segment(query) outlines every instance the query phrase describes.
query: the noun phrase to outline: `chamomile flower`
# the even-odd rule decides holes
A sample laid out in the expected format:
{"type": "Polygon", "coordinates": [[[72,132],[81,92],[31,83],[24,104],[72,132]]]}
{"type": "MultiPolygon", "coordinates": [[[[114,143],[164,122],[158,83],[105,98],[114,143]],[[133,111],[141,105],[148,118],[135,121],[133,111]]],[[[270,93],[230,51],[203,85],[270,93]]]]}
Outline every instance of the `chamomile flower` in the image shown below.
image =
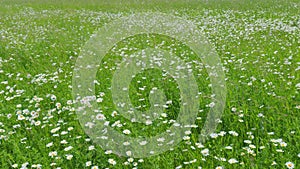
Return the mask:
{"type": "Polygon", "coordinates": [[[53,151],[48,154],[51,158],[52,157],[57,156],[57,151],[53,151]]]}
{"type": "Polygon", "coordinates": [[[71,160],[73,157],[73,155],[71,154],[67,154],[66,157],[67,160],[71,160]]]}
{"type": "Polygon", "coordinates": [[[53,146],[53,142],[51,142],[47,144],[46,147],[49,147],[53,146]]]}
{"type": "Polygon", "coordinates": [[[295,167],[294,163],[290,162],[286,162],[285,164],[288,169],[293,169],[295,167]]]}
{"type": "Polygon", "coordinates": [[[102,114],[100,113],[96,115],[96,119],[99,120],[105,120],[107,118],[102,114]]]}
{"type": "Polygon", "coordinates": [[[122,131],[124,132],[123,133],[127,135],[131,133],[131,131],[127,129],[126,129],[122,131]]]}
{"type": "Polygon", "coordinates": [[[203,149],[201,152],[203,156],[208,156],[209,154],[209,149],[203,149]]]}
{"type": "Polygon", "coordinates": [[[231,164],[238,163],[238,161],[236,159],[232,158],[233,159],[229,159],[228,162],[229,163],[231,164]]]}
{"type": "Polygon", "coordinates": [[[92,165],[92,162],[90,161],[88,161],[84,164],[88,167],[92,165]]]}
{"type": "Polygon", "coordinates": [[[55,95],[51,95],[50,97],[51,101],[55,101],[56,100],[56,96],[55,95]]]}
{"type": "Polygon", "coordinates": [[[109,160],[108,158],[108,163],[112,165],[116,165],[116,161],[115,160],[110,158],[109,160]]]}

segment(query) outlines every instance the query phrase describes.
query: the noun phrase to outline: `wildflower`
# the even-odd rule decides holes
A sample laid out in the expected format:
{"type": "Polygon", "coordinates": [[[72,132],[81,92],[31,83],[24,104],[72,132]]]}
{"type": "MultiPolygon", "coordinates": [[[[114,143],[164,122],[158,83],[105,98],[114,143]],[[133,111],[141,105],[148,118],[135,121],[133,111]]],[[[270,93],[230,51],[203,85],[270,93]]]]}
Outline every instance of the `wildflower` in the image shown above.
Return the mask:
{"type": "Polygon", "coordinates": [[[106,94],[103,92],[101,92],[99,93],[100,97],[102,97],[106,94]]]}
{"type": "Polygon", "coordinates": [[[70,146],[68,148],[67,146],[64,150],[64,151],[68,151],[72,149],[74,147],[70,146]]]}
{"type": "Polygon", "coordinates": [[[58,109],[62,108],[61,107],[61,103],[57,102],[59,103],[56,103],[57,110],[58,109]]]}
{"type": "Polygon", "coordinates": [[[165,140],[165,138],[161,137],[162,138],[158,138],[157,141],[160,142],[164,142],[165,140]]]}
{"type": "Polygon", "coordinates": [[[53,129],[49,132],[53,133],[58,132],[56,131],[60,130],[60,127],[58,127],[53,129]]]}
{"type": "Polygon", "coordinates": [[[113,159],[108,159],[108,163],[114,165],[116,164],[116,161],[113,159]]]}
{"type": "Polygon", "coordinates": [[[91,166],[92,162],[91,161],[87,161],[86,164],[87,167],[91,166]]]}
{"type": "Polygon", "coordinates": [[[287,145],[288,144],[284,142],[280,142],[280,146],[282,147],[286,147],[287,145]]]}
{"type": "Polygon", "coordinates": [[[67,144],[68,142],[65,140],[63,140],[59,143],[63,144],[67,144]]]}
{"type": "Polygon", "coordinates": [[[278,149],[275,151],[280,152],[285,152],[281,149],[278,149]]]}
{"type": "Polygon", "coordinates": [[[66,156],[67,160],[71,160],[73,157],[73,155],[71,154],[67,154],[66,156]]]}
{"type": "Polygon", "coordinates": [[[215,133],[211,133],[210,136],[212,138],[217,138],[218,136],[219,135],[215,133]]]}
{"type": "Polygon", "coordinates": [[[127,161],[131,163],[132,162],[135,160],[132,158],[128,158],[127,161]]]}
{"type": "Polygon", "coordinates": [[[256,147],[255,145],[251,144],[248,146],[253,149],[257,148],[256,147]]]}
{"type": "Polygon", "coordinates": [[[222,131],[217,135],[221,136],[225,136],[226,134],[226,132],[224,131],[222,131]]]}
{"type": "Polygon", "coordinates": [[[36,121],[35,124],[35,126],[39,126],[41,123],[41,121],[36,121]]]}
{"type": "Polygon", "coordinates": [[[47,144],[46,147],[51,147],[53,144],[53,142],[51,142],[47,144]]]}
{"type": "Polygon", "coordinates": [[[99,103],[103,101],[103,98],[98,98],[96,101],[99,103]]]}
{"type": "Polygon", "coordinates": [[[56,96],[55,95],[51,95],[50,99],[53,101],[57,100],[56,99],[56,96]]]}
{"type": "Polygon", "coordinates": [[[21,168],[24,169],[28,167],[26,166],[30,163],[26,162],[24,163],[23,163],[21,168]]]}
{"type": "Polygon", "coordinates": [[[261,146],[258,148],[262,149],[265,149],[265,146],[261,146]]]}
{"type": "Polygon", "coordinates": [[[132,152],[131,151],[127,151],[126,154],[127,156],[131,156],[132,154],[132,152]]]}
{"type": "Polygon", "coordinates": [[[62,130],[61,135],[65,135],[69,133],[67,131],[63,131],[62,130]]]}
{"type": "Polygon", "coordinates": [[[149,120],[146,120],[145,124],[147,125],[151,125],[152,123],[152,121],[148,119],[149,120]]]}
{"type": "Polygon", "coordinates": [[[239,162],[235,159],[229,159],[228,161],[230,164],[237,163],[239,162]]]}
{"type": "Polygon", "coordinates": [[[251,144],[251,141],[249,140],[244,140],[244,143],[251,144]]]}
{"type": "Polygon", "coordinates": [[[208,106],[208,107],[213,108],[215,105],[214,101],[213,103],[212,101],[208,106]]]}
{"type": "Polygon", "coordinates": [[[256,116],[260,117],[264,117],[265,116],[261,113],[260,113],[256,116]]]}
{"type": "Polygon", "coordinates": [[[12,114],[7,114],[7,118],[10,119],[12,116],[12,114]]]}
{"type": "Polygon", "coordinates": [[[51,152],[50,151],[49,156],[52,157],[57,156],[57,152],[55,151],[51,152]]]}
{"type": "Polygon", "coordinates": [[[166,118],[167,116],[167,114],[166,113],[162,113],[161,116],[166,118]]]}
{"type": "Polygon", "coordinates": [[[225,149],[231,149],[229,150],[234,149],[230,146],[226,146],[225,149]]]}
{"type": "Polygon", "coordinates": [[[18,120],[24,120],[25,118],[22,114],[20,115],[18,115],[18,120]]]}
{"type": "Polygon", "coordinates": [[[238,136],[238,133],[234,131],[229,131],[229,135],[230,134],[234,136],[238,136]]]}
{"type": "Polygon", "coordinates": [[[195,145],[199,148],[205,148],[203,147],[205,146],[200,143],[195,143],[195,145]]]}
{"type": "Polygon", "coordinates": [[[284,164],[288,167],[286,168],[293,169],[295,167],[293,163],[291,162],[287,162],[284,164]]]}
{"type": "Polygon", "coordinates": [[[70,105],[74,102],[72,100],[68,100],[67,103],[69,105],[70,105]]]}
{"type": "Polygon", "coordinates": [[[272,165],[272,166],[277,164],[274,160],[271,165],[272,165]]]}
{"type": "Polygon", "coordinates": [[[96,148],[92,145],[90,146],[89,146],[88,150],[94,150],[96,148]]]}
{"type": "MultiPolygon", "coordinates": [[[[130,142],[126,141],[127,142],[123,142],[123,145],[127,146],[130,145],[130,142]]],[[[140,144],[141,144],[141,143],[140,142],[140,144]]]]}
{"type": "Polygon", "coordinates": [[[105,120],[107,118],[102,114],[100,113],[96,115],[96,119],[99,120],[105,120]]]}
{"type": "Polygon", "coordinates": [[[220,158],[221,161],[226,161],[226,159],[224,158],[220,158]]]}
{"type": "Polygon", "coordinates": [[[201,151],[202,155],[204,156],[208,156],[209,154],[209,149],[205,149],[201,151]]]}
{"type": "Polygon", "coordinates": [[[117,111],[113,111],[111,115],[113,117],[117,116],[118,115],[117,111]]]}
{"type": "Polygon", "coordinates": [[[34,164],[30,167],[34,168],[41,169],[42,165],[40,164],[34,164]]]}
{"type": "Polygon", "coordinates": [[[190,137],[189,136],[185,136],[184,135],[183,140],[190,140],[190,137]]]}
{"type": "Polygon", "coordinates": [[[187,131],[185,131],[186,136],[187,135],[190,135],[191,133],[191,131],[189,130],[187,131]]]}
{"type": "Polygon", "coordinates": [[[122,132],[127,135],[131,133],[131,131],[127,129],[126,129],[122,132]]]}

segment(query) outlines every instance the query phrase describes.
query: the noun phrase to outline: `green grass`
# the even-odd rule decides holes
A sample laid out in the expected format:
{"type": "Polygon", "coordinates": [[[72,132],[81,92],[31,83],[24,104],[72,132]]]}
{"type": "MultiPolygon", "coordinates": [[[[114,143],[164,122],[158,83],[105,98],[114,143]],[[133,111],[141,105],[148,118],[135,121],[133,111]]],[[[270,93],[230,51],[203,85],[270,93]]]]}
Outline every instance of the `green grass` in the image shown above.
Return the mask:
{"type": "MultiPolygon", "coordinates": [[[[286,168],[285,163],[291,161],[298,169],[300,165],[300,126],[300,91],[296,86],[300,81],[300,47],[299,30],[300,26],[299,1],[291,1],[238,1],[221,0],[213,1],[145,1],[141,3],[137,1],[89,1],[78,0],[60,2],[55,0],[49,1],[14,1],[2,0],[0,8],[0,153],[0,169],[12,168],[12,164],[18,164],[18,168],[28,161],[28,168],[36,164],[41,164],[43,168],[90,168],[95,165],[101,168],[133,168],[136,162],[138,168],[175,168],[179,166],[183,168],[215,168],[220,165],[227,169],[236,168],[286,168]],[[159,155],[146,158],[141,162],[136,159],[125,166],[124,164],[129,158],[107,153],[98,144],[94,145],[79,123],[72,101],[72,73],[79,53],[92,34],[104,25],[123,16],[146,11],[157,11],[186,18],[196,23],[214,46],[221,59],[226,77],[227,92],[226,105],[222,118],[215,133],[226,132],[224,136],[209,139],[198,148],[198,137],[206,119],[209,109],[208,104],[212,101],[209,77],[200,60],[194,55],[183,55],[182,59],[187,62],[195,60],[199,62],[192,65],[194,75],[198,84],[200,111],[195,123],[199,127],[193,128],[189,140],[184,140],[172,150],[159,155]],[[209,155],[205,156],[200,152],[206,148],[209,149],[209,155]],[[49,152],[57,151],[57,157],[50,157],[49,152]],[[60,126],[60,131],[51,134],[51,130],[60,126]],[[233,158],[239,162],[231,165],[228,160],[233,158]],[[116,165],[109,164],[107,159],[115,159],[116,165]],[[282,139],[281,143],[286,146],[275,143],[273,139],[282,139]],[[67,154],[73,154],[72,160],[65,159],[67,154]],[[26,119],[17,120],[21,113],[26,119]],[[231,131],[237,132],[238,136],[228,133],[231,131]],[[91,145],[95,146],[95,150],[88,150],[91,145]],[[92,166],[85,166],[88,161],[92,162],[92,166]],[[74,147],[68,151],[63,150],[70,146],[74,147]],[[56,95],[56,100],[51,100],[52,95],[56,95]],[[196,162],[185,164],[196,158],[196,162]],[[246,139],[251,141],[250,149],[246,139]],[[60,143],[65,139],[67,144],[60,143]],[[45,147],[52,142],[53,146],[45,147]],[[225,149],[229,145],[233,149],[225,149]]],[[[172,106],[163,111],[169,116],[159,118],[148,126],[132,122],[120,115],[112,118],[111,113],[117,108],[113,103],[110,88],[113,72],[112,70],[121,59],[120,52],[127,54],[135,52],[123,48],[136,47],[136,51],[147,47],[166,42],[161,48],[168,49],[168,45],[174,45],[171,49],[178,49],[174,53],[179,56],[191,50],[180,42],[167,37],[156,35],[151,37],[136,35],[117,44],[115,51],[109,51],[102,62],[108,67],[99,69],[96,76],[101,85],[96,85],[96,95],[104,99],[99,105],[112,124],[119,120],[124,126],[114,128],[121,133],[124,129],[131,129],[131,137],[152,136],[166,130],[171,125],[162,121],[170,122],[178,116],[180,103],[178,86],[171,76],[162,76],[163,71],[152,69],[137,74],[130,84],[129,94],[133,105],[144,111],[150,108],[149,92],[152,87],[157,87],[165,92],[166,99],[172,100],[172,106]],[[105,96],[100,96],[99,92],[104,92],[105,96]],[[139,90],[145,86],[145,90],[139,90]]]]}

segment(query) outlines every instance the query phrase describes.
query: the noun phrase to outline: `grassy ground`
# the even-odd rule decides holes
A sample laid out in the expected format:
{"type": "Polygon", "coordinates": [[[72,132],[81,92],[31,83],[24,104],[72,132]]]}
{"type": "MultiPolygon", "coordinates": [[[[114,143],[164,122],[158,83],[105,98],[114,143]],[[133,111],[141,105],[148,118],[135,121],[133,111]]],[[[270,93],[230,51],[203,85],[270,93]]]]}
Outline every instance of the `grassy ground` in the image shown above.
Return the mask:
{"type": "MultiPolygon", "coordinates": [[[[229,168],[287,168],[290,161],[297,169],[300,165],[300,57],[300,41],[299,36],[300,20],[299,9],[300,5],[298,1],[245,1],[166,1],[143,1],[143,3],[135,1],[75,1],[5,1],[0,1],[0,150],[0,168],[20,168],[27,165],[28,168],[42,166],[42,168],[89,168],[97,166],[101,168],[214,168],[218,167],[229,168]],[[198,127],[192,129],[192,133],[172,150],[156,156],[142,159],[133,159],[129,157],[120,157],[93,144],[80,125],[75,112],[72,94],[72,76],[74,65],[82,47],[94,32],[103,25],[121,17],[144,11],[158,11],[183,17],[195,22],[199,29],[203,31],[214,46],[223,64],[226,77],[227,93],[226,105],[222,118],[214,135],[207,142],[200,144],[197,139],[205,120],[211,98],[208,75],[205,69],[200,69],[197,64],[192,67],[201,93],[199,100],[201,110],[195,123],[198,127]]],[[[121,125],[115,129],[121,132],[129,128],[132,137],[154,135],[167,129],[177,116],[180,101],[179,94],[175,81],[170,77],[162,77],[160,70],[151,70],[140,73],[132,81],[129,92],[133,105],[143,110],[149,109],[149,88],[156,87],[163,89],[167,98],[173,101],[172,107],[165,110],[167,117],[162,117],[150,126],[135,124],[120,116],[110,116],[116,108],[112,101],[110,88],[112,76],[111,72],[119,58],[118,52],[131,53],[123,47],[134,47],[138,49],[146,45],[152,46],[164,40],[168,44],[184,45],[164,37],[152,37],[149,44],[143,44],[147,38],[139,34],[136,39],[128,39],[116,46],[116,52],[111,51],[106,55],[107,67],[99,70],[97,77],[100,84],[96,86],[96,93],[103,92],[96,96],[103,98],[103,103],[98,103],[112,125],[119,120],[121,125]],[[140,90],[146,85],[146,90],[140,90]]],[[[186,61],[197,59],[186,55],[182,58],[186,61]]],[[[186,48],[180,48],[177,54],[185,52],[186,48]]]]}

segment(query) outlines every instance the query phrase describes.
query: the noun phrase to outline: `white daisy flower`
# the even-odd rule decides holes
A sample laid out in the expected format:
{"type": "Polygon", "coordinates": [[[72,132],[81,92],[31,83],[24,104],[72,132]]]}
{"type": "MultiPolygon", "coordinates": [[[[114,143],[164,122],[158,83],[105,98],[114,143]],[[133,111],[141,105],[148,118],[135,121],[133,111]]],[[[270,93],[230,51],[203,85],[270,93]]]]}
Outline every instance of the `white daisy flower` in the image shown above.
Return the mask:
{"type": "Polygon", "coordinates": [[[122,131],[124,132],[123,133],[127,135],[131,133],[131,131],[127,129],[126,129],[122,131]]]}
{"type": "Polygon", "coordinates": [[[87,167],[91,166],[92,162],[91,161],[87,161],[86,164],[87,167]]]}
{"type": "Polygon", "coordinates": [[[201,152],[203,156],[208,156],[209,154],[209,149],[203,149],[201,152]]]}
{"type": "Polygon", "coordinates": [[[53,151],[49,153],[49,156],[52,157],[57,156],[57,152],[55,151],[53,151]]]}
{"type": "Polygon", "coordinates": [[[229,159],[228,162],[231,164],[238,163],[238,161],[236,159],[232,158],[233,159],[229,159]]]}
{"type": "Polygon", "coordinates": [[[294,163],[290,162],[286,162],[285,165],[288,167],[286,168],[293,169],[295,167],[294,163]]]}
{"type": "Polygon", "coordinates": [[[67,160],[71,160],[73,157],[73,155],[71,154],[67,154],[66,156],[67,160]]]}
{"type": "Polygon", "coordinates": [[[53,142],[51,142],[47,144],[46,147],[49,147],[53,146],[53,142]]]}
{"type": "Polygon", "coordinates": [[[99,120],[105,120],[107,118],[102,114],[100,113],[96,115],[96,119],[99,120]]]}
{"type": "Polygon", "coordinates": [[[116,164],[116,161],[113,159],[108,159],[108,163],[114,165],[116,164]]]}
{"type": "Polygon", "coordinates": [[[69,146],[65,148],[64,151],[68,151],[72,149],[74,147],[71,146],[69,146]]]}

